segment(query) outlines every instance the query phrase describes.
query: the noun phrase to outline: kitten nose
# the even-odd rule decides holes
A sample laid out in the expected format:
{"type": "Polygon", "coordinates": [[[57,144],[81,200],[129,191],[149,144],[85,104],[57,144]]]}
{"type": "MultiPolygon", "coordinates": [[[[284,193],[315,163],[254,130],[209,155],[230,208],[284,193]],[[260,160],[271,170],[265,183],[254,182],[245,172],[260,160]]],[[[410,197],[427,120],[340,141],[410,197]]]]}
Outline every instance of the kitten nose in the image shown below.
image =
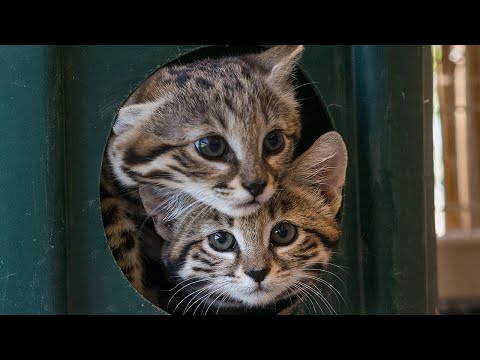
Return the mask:
{"type": "Polygon", "coordinates": [[[254,281],[259,283],[263,281],[270,270],[269,268],[252,268],[254,269],[244,270],[245,274],[252,278],[254,281]]]}
{"type": "Polygon", "coordinates": [[[261,194],[264,190],[267,184],[267,182],[261,179],[255,179],[255,180],[242,183],[243,187],[253,196],[255,197],[261,194]]]}

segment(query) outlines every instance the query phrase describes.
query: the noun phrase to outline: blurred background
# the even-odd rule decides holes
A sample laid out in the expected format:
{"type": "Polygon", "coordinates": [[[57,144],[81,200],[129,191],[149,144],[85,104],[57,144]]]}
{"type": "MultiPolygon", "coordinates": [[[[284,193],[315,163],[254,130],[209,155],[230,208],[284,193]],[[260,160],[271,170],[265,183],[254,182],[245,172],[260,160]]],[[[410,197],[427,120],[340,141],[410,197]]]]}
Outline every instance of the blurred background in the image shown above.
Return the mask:
{"type": "Polygon", "coordinates": [[[438,313],[443,314],[480,314],[480,45],[435,45],[432,50],[434,65],[434,108],[433,117],[435,192],[435,216],[437,241],[438,281],[438,313]]]}

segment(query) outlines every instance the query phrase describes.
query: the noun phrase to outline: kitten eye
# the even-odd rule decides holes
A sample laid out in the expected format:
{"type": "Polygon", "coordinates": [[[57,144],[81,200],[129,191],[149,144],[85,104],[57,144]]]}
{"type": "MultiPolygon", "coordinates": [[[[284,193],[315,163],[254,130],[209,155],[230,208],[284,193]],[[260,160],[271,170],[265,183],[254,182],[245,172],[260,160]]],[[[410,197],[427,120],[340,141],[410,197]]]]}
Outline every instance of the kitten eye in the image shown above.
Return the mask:
{"type": "Polygon", "coordinates": [[[195,142],[195,146],[198,152],[202,155],[207,158],[218,158],[224,155],[227,147],[225,141],[222,137],[218,136],[209,136],[204,138],[200,139],[195,142]]]}
{"type": "Polygon", "coordinates": [[[234,250],[236,243],[235,237],[231,234],[227,232],[217,232],[208,236],[208,238],[210,246],[215,250],[222,252],[234,250]]]}
{"type": "Polygon", "coordinates": [[[293,225],[289,223],[280,223],[273,227],[271,234],[271,240],[277,245],[284,246],[290,244],[296,238],[297,234],[297,228],[293,225]]]}
{"type": "Polygon", "coordinates": [[[284,137],[283,133],[279,130],[275,130],[267,134],[267,135],[264,140],[263,147],[265,153],[268,154],[275,154],[279,152],[283,149],[284,145],[284,137]]]}

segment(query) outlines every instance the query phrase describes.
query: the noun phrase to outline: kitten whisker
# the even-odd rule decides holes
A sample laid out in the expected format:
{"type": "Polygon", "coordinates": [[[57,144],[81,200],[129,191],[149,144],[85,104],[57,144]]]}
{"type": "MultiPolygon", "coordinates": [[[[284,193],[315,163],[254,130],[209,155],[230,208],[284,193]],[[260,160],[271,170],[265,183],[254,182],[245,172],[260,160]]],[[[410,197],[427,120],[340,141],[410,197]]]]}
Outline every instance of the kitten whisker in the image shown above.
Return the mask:
{"type": "Polygon", "coordinates": [[[198,283],[203,281],[207,281],[207,279],[201,279],[188,283],[188,284],[183,286],[174,293],[171,297],[168,303],[167,304],[167,308],[168,308],[171,301],[177,293],[178,293],[182,290],[196,283],[198,283]]]}
{"type": "Polygon", "coordinates": [[[315,284],[311,283],[310,285],[318,291],[314,292],[320,297],[322,301],[326,302],[327,308],[331,309],[330,314],[333,311],[334,314],[337,315],[337,313],[333,307],[325,296],[322,292],[315,284]]]}
{"type": "Polygon", "coordinates": [[[333,263],[327,262],[325,264],[330,266],[334,266],[334,267],[338,268],[344,272],[348,275],[351,276],[351,274],[347,271],[344,269],[349,269],[349,267],[341,266],[338,265],[333,263]]]}
{"type": "MultiPolygon", "coordinates": [[[[203,296],[203,297],[200,301],[200,302],[195,309],[193,313],[194,316],[196,312],[203,302],[204,306],[210,297],[211,296],[221,289],[229,285],[229,283],[228,282],[224,282],[220,284],[218,284],[216,289],[215,289],[203,296]]],[[[201,316],[203,310],[200,313],[201,316]]],[[[191,305],[193,306],[195,303],[191,305]]]]}
{"type": "Polygon", "coordinates": [[[191,293],[194,294],[194,293],[197,294],[193,297],[191,299],[187,304],[184,310],[183,315],[184,315],[189,311],[187,310],[191,307],[190,304],[194,301],[192,305],[193,306],[200,298],[201,300],[202,293],[206,291],[208,294],[208,292],[212,285],[210,284],[193,292],[191,293]]]}
{"type": "MultiPolygon", "coordinates": [[[[324,272],[330,274],[338,279],[342,284],[346,291],[347,287],[344,281],[337,275],[327,270],[315,268],[315,269],[310,268],[309,271],[319,271],[324,272]]],[[[323,263],[319,262],[315,263],[312,263],[312,265],[315,264],[319,264],[323,265],[323,263]]]]}
{"type": "Polygon", "coordinates": [[[224,294],[226,290],[219,292],[218,296],[210,303],[205,312],[205,315],[207,315],[210,308],[217,300],[219,298],[224,294]]]}
{"type": "Polygon", "coordinates": [[[309,306],[305,303],[304,298],[304,294],[299,290],[299,286],[294,284],[292,284],[291,287],[292,288],[295,290],[297,295],[296,295],[300,301],[304,304],[307,309],[308,307],[309,306]]]}
{"type": "Polygon", "coordinates": [[[216,314],[217,316],[219,311],[221,307],[221,306],[225,301],[226,300],[229,298],[229,291],[228,287],[225,291],[225,294],[218,306],[217,309],[216,314]]]}
{"type": "MultiPolygon", "coordinates": [[[[331,284],[327,281],[319,277],[313,276],[307,274],[303,274],[300,276],[304,277],[309,278],[324,284],[334,291],[334,293],[336,297],[338,305],[340,308],[340,303],[338,298],[338,294],[340,296],[344,304],[348,307],[348,306],[344,298],[338,290],[331,284]]],[[[303,270],[309,270],[307,269],[300,269],[303,270]]]]}
{"type": "Polygon", "coordinates": [[[177,304],[172,313],[173,314],[174,314],[176,310],[180,305],[181,303],[190,297],[193,296],[194,299],[199,291],[203,291],[203,288],[199,288],[201,289],[196,290],[185,295],[177,304]]]}
{"type": "Polygon", "coordinates": [[[305,86],[314,85],[314,84],[318,84],[320,82],[311,82],[309,83],[305,83],[298,86],[294,87],[294,91],[296,91],[301,88],[305,86]]]}
{"type": "MultiPolygon", "coordinates": [[[[172,291],[183,283],[187,282],[188,281],[198,279],[202,277],[200,276],[196,276],[194,277],[190,277],[192,278],[185,279],[175,285],[173,288],[169,289],[158,289],[161,291],[166,291],[164,292],[172,291]]],[[[182,278],[179,276],[175,276],[175,278],[182,278]]]]}
{"type": "MultiPolygon", "coordinates": [[[[330,312],[331,315],[332,313],[332,309],[335,314],[336,314],[335,310],[333,308],[327,300],[323,295],[319,289],[314,285],[312,286],[306,283],[304,283],[304,286],[312,292],[310,293],[317,295],[322,301],[330,312]]],[[[319,305],[317,301],[317,305],[319,305]]],[[[313,297],[314,299],[316,298],[314,297],[313,297]]]]}
{"type": "MultiPolygon", "coordinates": [[[[300,281],[295,282],[298,284],[299,288],[299,290],[303,293],[305,297],[311,304],[315,315],[316,315],[316,307],[312,300],[312,298],[310,294],[306,288],[304,283],[300,281]]],[[[323,309],[322,309],[320,305],[316,300],[317,299],[313,298],[317,304],[319,309],[322,311],[322,315],[324,315],[323,309]]]]}
{"type": "MultiPolygon", "coordinates": [[[[185,309],[184,314],[199,301],[201,305],[202,300],[208,295],[212,293],[208,292],[212,289],[214,289],[213,292],[217,291],[218,289],[214,288],[219,284],[210,284],[203,288],[207,291],[207,294],[205,295],[200,295],[199,293],[199,298],[196,300],[190,305],[190,301],[187,305],[185,309]]],[[[221,284],[222,288],[223,286],[225,283],[226,282],[222,282],[221,284]]],[[[193,316],[195,313],[194,311],[193,316]]],[[[196,308],[195,311],[197,310],[196,308]]]]}

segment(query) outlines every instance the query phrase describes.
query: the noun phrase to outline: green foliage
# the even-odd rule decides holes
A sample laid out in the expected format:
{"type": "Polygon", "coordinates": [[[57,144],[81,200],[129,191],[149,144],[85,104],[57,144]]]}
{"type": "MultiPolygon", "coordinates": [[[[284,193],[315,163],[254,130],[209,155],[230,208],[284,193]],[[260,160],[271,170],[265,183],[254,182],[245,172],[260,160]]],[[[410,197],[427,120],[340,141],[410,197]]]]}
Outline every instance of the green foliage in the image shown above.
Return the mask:
{"type": "Polygon", "coordinates": [[[441,45],[432,45],[432,54],[433,66],[434,72],[436,69],[436,64],[440,62],[442,58],[442,49],[441,45]]]}

